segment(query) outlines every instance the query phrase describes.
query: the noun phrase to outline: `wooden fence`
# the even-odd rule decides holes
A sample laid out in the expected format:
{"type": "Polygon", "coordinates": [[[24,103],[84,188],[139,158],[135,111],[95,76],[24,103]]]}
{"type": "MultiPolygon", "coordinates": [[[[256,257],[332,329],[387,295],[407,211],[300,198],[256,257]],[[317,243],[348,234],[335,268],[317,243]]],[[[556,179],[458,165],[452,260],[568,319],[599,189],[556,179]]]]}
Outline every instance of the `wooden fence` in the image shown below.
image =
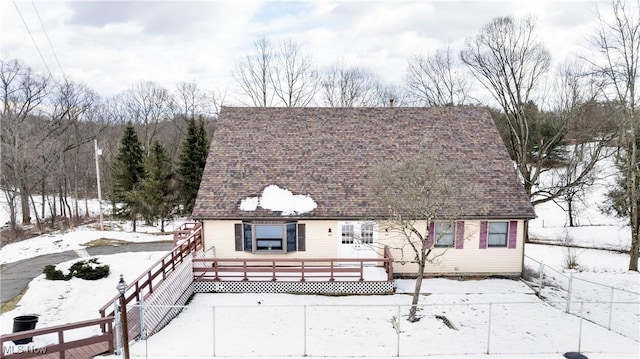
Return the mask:
{"type": "MultiPolygon", "coordinates": [[[[186,257],[203,248],[203,241],[201,227],[201,223],[186,223],[174,232],[174,242],[175,246],[172,251],[153,264],[149,269],[129,284],[125,292],[125,305],[138,303],[141,298],[154,292],[154,288],[167,279],[167,276],[175,270],[178,265],[184,262],[186,257]]],[[[115,295],[112,299],[107,302],[99,311],[101,317],[113,316],[114,303],[119,300],[119,295],[115,295]]]]}
{"type": "Polygon", "coordinates": [[[9,359],[21,359],[38,357],[45,358],[86,358],[107,352],[112,353],[114,350],[114,336],[112,324],[114,319],[111,315],[107,317],[38,329],[23,331],[11,334],[5,334],[0,337],[0,347],[2,347],[3,353],[2,358],[9,359]],[[4,344],[7,342],[31,337],[35,337],[52,334],[56,332],[58,343],[36,348],[34,345],[20,348],[8,346],[5,348],[4,344]],[[92,326],[99,326],[103,328],[101,334],[76,340],[65,340],[65,332],[76,329],[90,327],[92,326]]]}
{"type": "Polygon", "coordinates": [[[346,281],[365,281],[365,269],[372,266],[384,268],[388,281],[393,281],[393,261],[389,249],[385,247],[384,258],[358,259],[332,258],[296,259],[271,259],[249,258],[242,259],[204,258],[193,259],[194,267],[194,280],[199,281],[207,280],[220,281],[288,281],[346,281]]]}
{"type": "MultiPolygon", "coordinates": [[[[58,343],[39,348],[34,347],[27,350],[23,348],[17,348],[15,353],[10,352],[14,347],[3,348],[2,359],[43,358],[85,358],[107,352],[112,353],[114,349],[114,339],[113,326],[115,302],[119,300],[119,295],[116,295],[98,310],[102,318],[19,332],[0,336],[0,347],[6,342],[20,339],[57,333],[58,343]],[[100,326],[102,334],[75,340],[65,341],[65,332],[90,326],[100,326]]],[[[175,246],[172,251],[152,265],[148,270],[129,284],[125,292],[125,306],[131,302],[137,303],[140,299],[153,293],[155,289],[193,253],[203,248],[203,241],[200,223],[186,223],[174,233],[174,242],[175,246]]],[[[138,335],[140,327],[138,308],[134,307],[128,310],[128,326],[130,334],[138,335]]]]}

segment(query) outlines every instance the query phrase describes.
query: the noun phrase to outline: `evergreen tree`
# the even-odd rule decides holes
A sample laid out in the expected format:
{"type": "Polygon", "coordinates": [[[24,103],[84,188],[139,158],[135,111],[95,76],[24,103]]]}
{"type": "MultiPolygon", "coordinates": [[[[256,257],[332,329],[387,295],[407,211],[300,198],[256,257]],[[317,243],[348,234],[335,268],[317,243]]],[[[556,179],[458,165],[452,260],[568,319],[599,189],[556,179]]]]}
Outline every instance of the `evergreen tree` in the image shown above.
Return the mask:
{"type": "Polygon", "coordinates": [[[122,205],[115,211],[116,215],[131,218],[134,232],[136,229],[136,218],[140,210],[140,206],[135,191],[140,181],[144,178],[143,155],[143,149],[133,125],[130,123],[126,126],[118,153],[115,158],[112,170],[112,200],[122,205]]]}
{"type": "Polygon", "coordinates": [[[158,141],[155,141],[144,161],[145,177],[140,185],[136,195],[142,205],[143,215],[146,221],[150,224],[159,219],[161,223],[161,231],[164,232],[164,226],[165,220],[171,216],[177,198],[176,191],[176,187],[174,183],[171,161],[164,148],[158,141]]]}
{"type": "Polygon", "coordinates": [[[182,143],[179,158],[179,166],[177,172],[180,184],[181,202],[184,213],[191,213],[193,209],[200,184],[209,149],[210,144],[204,124],[204,120],[200,117],[197,122],[192,118],[188,120],[187,134],[182,143]]]}
{"type": "MultiPolygon", "coordinates": [[[[619,151],[616,157],[616,165],[620,172],[615,185],[607,194],[607,201],[606,206],[602,208],[605,213],[612,213],[621,218],[628,218],[632,233],[632,238],[636,238],[640,232],[640,220],[638,212],[633,210],[634,206],[636,208],[640,207],[640,200],[637,193],[640,193],[640,183],[636,180],[635,182],[631,180],[635,171],[636,179],[640,172],[640,162],[631,163],[630,159],[633,151],[634,144],[631,139],[619,151]]],[[[634,244],[632,239],[630,254],[638,251],[638,244],[634,244]]],[[[635,149],[640,148],[640,136],[636,135],[635,140],[635,149]]],[[[637,269],[628,268],[632,271],[637,269]]]]}

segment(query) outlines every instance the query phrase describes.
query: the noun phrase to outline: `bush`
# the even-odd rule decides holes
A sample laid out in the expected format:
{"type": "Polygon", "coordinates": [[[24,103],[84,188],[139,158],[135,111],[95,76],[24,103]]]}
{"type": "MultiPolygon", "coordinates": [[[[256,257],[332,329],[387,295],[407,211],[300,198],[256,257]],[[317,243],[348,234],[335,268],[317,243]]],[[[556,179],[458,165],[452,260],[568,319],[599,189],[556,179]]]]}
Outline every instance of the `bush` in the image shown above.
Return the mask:
{"type": "Polygon", "coordinates": [[[55,265],[48,265],[44,268],[43,272],[48,280],[68,280],[68,279],[60,270],[56,269],[55,265]]]}
{"type": "Polygon", "coordinates": [[[109,265],[99,265],[99,264],[96,258],[85,261],[79,261],[73,264],[70,269],[69,277],[75,277],[87,280],[95,280],[103,278],[109,275],[109,265]]]}
{"type": "Polygon", "coordinates": [[[73,264],[70,268],[69,274],[65,275],[53,265],[46,265],[42,273],[45,273],[46,278],[50,280],[69,280],[73,277],[88,280],[96,280],[109,276],[109,265],[101,265],[96,258],[93,258],[88,260],[81,260],[73,264]]]}

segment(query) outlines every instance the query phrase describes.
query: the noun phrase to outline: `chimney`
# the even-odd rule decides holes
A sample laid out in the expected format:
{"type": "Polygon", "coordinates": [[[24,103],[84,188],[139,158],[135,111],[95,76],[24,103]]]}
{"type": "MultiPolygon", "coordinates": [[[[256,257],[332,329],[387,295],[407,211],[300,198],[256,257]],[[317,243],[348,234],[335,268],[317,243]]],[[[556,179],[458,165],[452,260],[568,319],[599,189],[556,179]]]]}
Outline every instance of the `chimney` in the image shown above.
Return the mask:
{"type": "Polygon", "coordinates": [[[389,100],[389,107],[392,108],[394,107],[394,100],[395,99],[391,98],[389,100]]]}

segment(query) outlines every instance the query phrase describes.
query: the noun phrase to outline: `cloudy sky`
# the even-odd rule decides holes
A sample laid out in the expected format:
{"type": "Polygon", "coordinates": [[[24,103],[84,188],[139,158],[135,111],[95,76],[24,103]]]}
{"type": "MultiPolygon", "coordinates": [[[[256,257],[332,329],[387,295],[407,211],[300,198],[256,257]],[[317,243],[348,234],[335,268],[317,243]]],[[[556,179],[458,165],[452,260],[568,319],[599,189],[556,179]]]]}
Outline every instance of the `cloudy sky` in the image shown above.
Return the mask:
{"type": "MultiPolygon", "coordinates": [[[[0,1],[0,54],[3,59],[19,58],[38,72],[47,72],[46,63],[55,77],[63,72],[74,81],[85,82],[103,96],[109,96],[129,88],[138,80],[150,80],[172,89],[178,81],[195,81],[203,88],[228,91],[228,99],[234,97],[237,92],[231,73],[238,63],[250,51],[255,40],[265,35],[275,41],[290,38],[299,43],[313,58],[315,65],[322,67],[342,60],[347,64],[369,67],[386,82],[401,83],[408,57],[417,54],[423,54],[449,44],[455,49],[461,48],[466,37],[474,36],[482,26],[495,17],[511,15],[519,17],[534,14],[538,21],[538,34],[550,51],[556,64],[588,46],[587,36],[594,30],[596,2],[571,0],[449,1],[245,1],[39,1],[0,1]],[[42,54],[42,61],[35,44],[42,54]]],[[[605,7],[607,3],[597,2],[598,6],[605,7]]]]}

